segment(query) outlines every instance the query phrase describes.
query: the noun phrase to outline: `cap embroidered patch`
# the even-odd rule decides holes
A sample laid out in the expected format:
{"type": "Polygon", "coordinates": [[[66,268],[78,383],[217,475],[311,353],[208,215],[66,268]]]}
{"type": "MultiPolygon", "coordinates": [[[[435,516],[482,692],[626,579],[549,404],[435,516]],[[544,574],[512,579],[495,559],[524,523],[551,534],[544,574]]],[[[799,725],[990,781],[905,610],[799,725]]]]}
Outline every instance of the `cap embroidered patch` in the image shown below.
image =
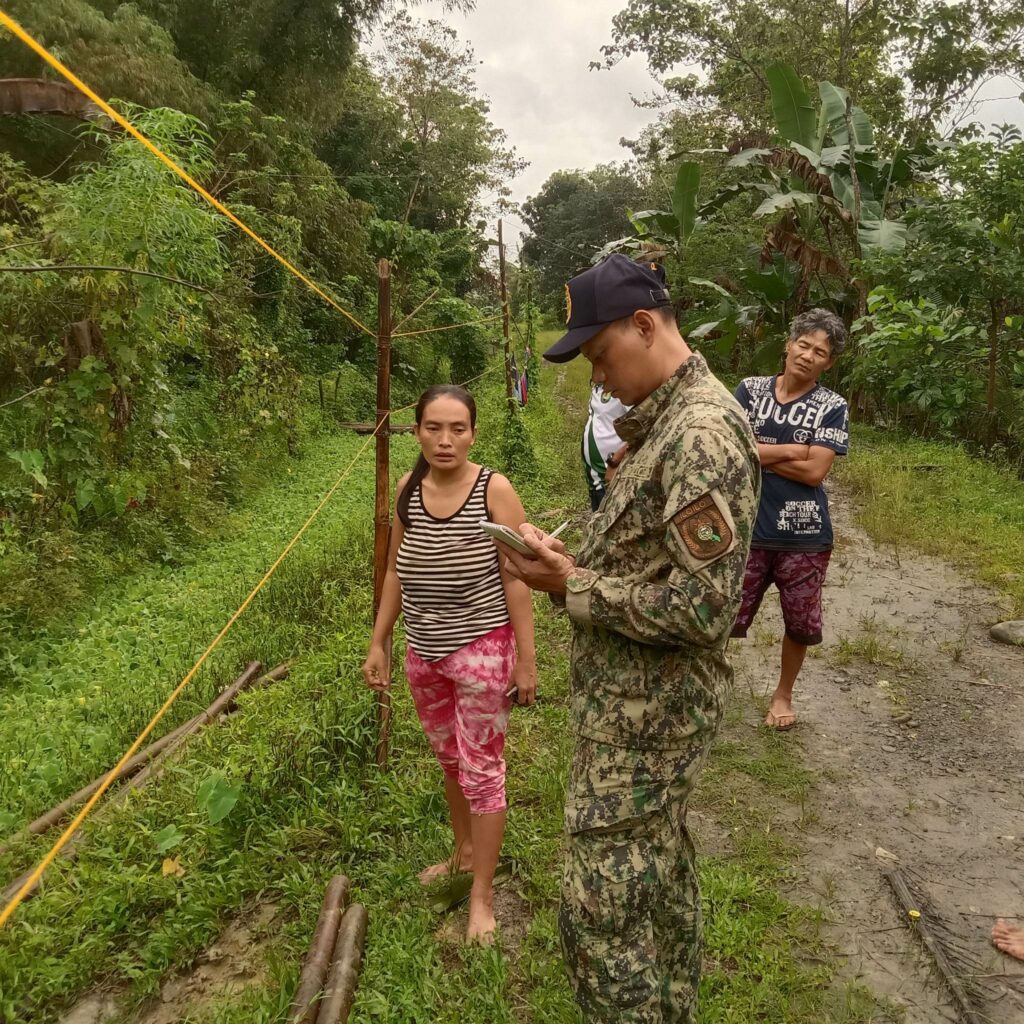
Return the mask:
{"type": "Polygon", "coordinates": [[[730,549],[733,542],[733,531],[709,492],[680,510],[672,519],[685,545],[692,556],[702,561],[712,560],[730,549]]]}

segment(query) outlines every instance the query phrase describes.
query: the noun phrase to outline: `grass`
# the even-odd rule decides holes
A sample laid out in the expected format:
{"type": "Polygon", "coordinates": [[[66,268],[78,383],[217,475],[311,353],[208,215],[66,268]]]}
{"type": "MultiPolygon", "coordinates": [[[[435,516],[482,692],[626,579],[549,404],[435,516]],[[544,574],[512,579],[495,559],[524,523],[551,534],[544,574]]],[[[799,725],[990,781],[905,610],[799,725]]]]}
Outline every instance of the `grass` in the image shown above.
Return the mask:
{"type": "Polygon", "coordinates": [[[859,425],[853,431],[850,457],[837,462],[837,478],[859,501],[858,519],[875,541],[900,549],[911,548],[951,560],[975,577],[1007,595],[1014,618],[1024,614],[1024,481],[1009,469],[970,456],[962,448],[859,425]]]}
{"type": "MultiPolygon", "coordinates": [[[[414,873],[447,853],[448,831],[439,775],[404,686],[396,686],[392,763],[383,773],[373,765],[374,712],[358,674],[370,627],[368,594],[372,481],[366,462],[232,632],[221,655],[174,718],[181,721],[248,657],[293,660],[288,681],[243,699],[243,712],[202,735],[164,778],[122,807],[93,817],[78,861],[53,867],[42,895],[24,905],[0,936],[0,1021],[49,1021],[92,985],[124,988],[131,1003],[157,992],[170,971],[189,965],[232,917],[265,900],[280,909],[260,981],[241,995],[209,999],[183,1018],[201,1024],[281,1021],[330,875],[344,871],[370,912],[367,960],[352,1020],[557,1024],[579,1021],[560,961],[556,920],[562,797],[571,747],[566,703],[569,624],[537,599],[542,705],[515,713],[508,746],[510,819],[505,853],[521,867],[509,890],[507,950],[470,950],[451,940],[452,922],[431,912],[414,873]],[[196,799],[200,785],[217,772],[240,789],[238,804],[216,825],[196,799]],[[160,867],[165,855],[177,857],[185,874],[164,876],[160,867]],[[182,837],[168,852],[157,844],[169,825],[182,837]]],[[[232,520],[229,538],[197,547],[185,566],[144,568],[110,584],[64,623],[40,627],[5,655],[14,670],[0,732],[6,833],[109,765],[311,507],[357,442],[327,434],[271,479],[232,520]]],[[[809,1024],[878,1020],[870,996],[835,982],[837,962],[821,939],[821,914],[782,895],[802,851],[779,815],[808,826],[813,816],[813,780],[779,737],[756,734],[719,744],[699,791],[699,803],[729,836],[726,848],[701,861],[707,925],[707,969],[702,984],[702,1022],[809,1024]]],[[[528,513],[543,524],[572,514],[581,523],[587,508],[577,444],[588,394],[583,363],[546,372],[525,416],[538,473],[519,485],[528,513]]],[[[480,459],[494,464],[504,413],[500,380],[480,388],[480,459]]],[[[0,860],[0,877],[10,878],[44,852],[48,840],[36,838],[0,860]]],[[[413,462],[410,438],[394,440],[395,474],[413,462]]]]}

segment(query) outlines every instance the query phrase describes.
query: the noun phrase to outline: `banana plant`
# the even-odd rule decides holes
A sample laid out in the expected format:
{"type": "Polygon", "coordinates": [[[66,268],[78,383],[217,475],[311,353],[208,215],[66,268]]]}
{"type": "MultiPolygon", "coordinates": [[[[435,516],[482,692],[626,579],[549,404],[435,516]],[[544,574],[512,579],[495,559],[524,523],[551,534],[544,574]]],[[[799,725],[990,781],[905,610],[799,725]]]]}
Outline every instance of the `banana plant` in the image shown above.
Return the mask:
{"type": "Polygon", "coordinates": [[[698,216],[709,217],[739,195],[756,192],[764,195],[753,216],[775,218],[765,233],[765,256],[780,253],[800,266],[805,276],[824,273],[849,279],[848,257],[863,259],[884,252],[900,252],[906,244],[907,228],[903,220],[892,216],[890,198],[893,188],[911,182],[925,170],[935,154],[935,146],[899,147],[892,156],[882,156],[876,147],[872,123],[866,112],[852,104],[847,91],[829,82],[819,82],[817,110],[795,69],[782,62],[766,68],[780,145],[742,150],[727,162],[730,168],[753,171],[756,177],[726,186],[699,209],[698,216]]]}
{"type": "Polygon", "coordinates": [[[697,200],[701,179],[701,164],[696,161],[683,161],[678,168],[674,184],[670,210],[627,211],[627,215],[635,231],[634,235],[617,239],[607,244],[594,258],[594,264],[614,252],[626,252],[649,259],[660,259],[670,253],[681,255],[699,222],[697,200]]]}
{"type": "Polygon", "coordinates": [[[684,335],[689,339],[704,340],[724,359],[731,354],[741,335],[751,338],[754,347],[745,363],[752,369],[768,372],[778,366],[784,343],[786,322],[793,312],[792,307],[800,280],[792,264],[782,256],[776,255],[769,266],[762,268],[745,268],[733,282],[735,290],[731,291],[720,283],[705,279],[689,278],[690,285],[707,296],[710,302],[701,302],[688,322],[681,324],[684,335]]]}

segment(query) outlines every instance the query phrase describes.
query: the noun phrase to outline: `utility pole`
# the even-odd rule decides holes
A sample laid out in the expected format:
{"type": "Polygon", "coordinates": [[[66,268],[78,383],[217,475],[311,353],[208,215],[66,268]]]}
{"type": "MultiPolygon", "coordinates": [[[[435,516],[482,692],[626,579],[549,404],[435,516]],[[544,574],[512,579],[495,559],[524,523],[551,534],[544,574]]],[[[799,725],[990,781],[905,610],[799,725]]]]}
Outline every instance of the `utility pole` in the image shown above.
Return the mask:
{"type": "Polygon", "coordinates": [[[499,260],[500,294],[502,305],[502,322],[504,345],[504,356],[506,383],[506,391],[509,402],[515,399],[514,395],[511,365],[510,338],[510,317],[507,291],[505,253],[503,241],[503,224],[501,219],[498,219],[498,240],[499,260]]]}

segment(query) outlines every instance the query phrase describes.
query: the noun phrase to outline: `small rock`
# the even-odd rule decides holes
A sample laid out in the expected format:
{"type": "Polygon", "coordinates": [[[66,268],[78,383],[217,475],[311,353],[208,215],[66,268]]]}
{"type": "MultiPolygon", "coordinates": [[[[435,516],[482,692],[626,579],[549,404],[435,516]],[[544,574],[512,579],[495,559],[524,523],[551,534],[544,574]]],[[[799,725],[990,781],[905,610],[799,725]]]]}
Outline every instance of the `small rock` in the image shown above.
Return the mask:
{"type": "Polygon", "coordinates": [[[906,722],[907,728],[912,730],[919,728],[920,723],[916,719],[911,719],[906,722]]]}
{"type": "Polygon", "coordinates": [[[1010,645],[1024,646],[1024,620],[1012,620],[993,625],[990,630],[990,637],[999,642],[1010,645]]]}
{"type": "Polygon", "coordinates": [[[896,716],[893,718],[894,724],[901,725],[909,723],[912,717],[910,713],[902,713],[896,716]]]}
{"type": "Polygon", "coordinates": [[[845,692],[850,692],[852,687],[848,684],[844,684],[839,687],[840,691],[845,692]]]}
{"type": "Polygon", "coordinates": [[[889,688],[891,685],[890,681],[882,679],[877,680],[877,686],[884,689],[889,688]]]}
{"type": "Polygon", "coordinates": [[[894,745],[888,744],[883,744],[881,748],[883,752],[890,753],[895,753],[897,749],[894,745]]]}

